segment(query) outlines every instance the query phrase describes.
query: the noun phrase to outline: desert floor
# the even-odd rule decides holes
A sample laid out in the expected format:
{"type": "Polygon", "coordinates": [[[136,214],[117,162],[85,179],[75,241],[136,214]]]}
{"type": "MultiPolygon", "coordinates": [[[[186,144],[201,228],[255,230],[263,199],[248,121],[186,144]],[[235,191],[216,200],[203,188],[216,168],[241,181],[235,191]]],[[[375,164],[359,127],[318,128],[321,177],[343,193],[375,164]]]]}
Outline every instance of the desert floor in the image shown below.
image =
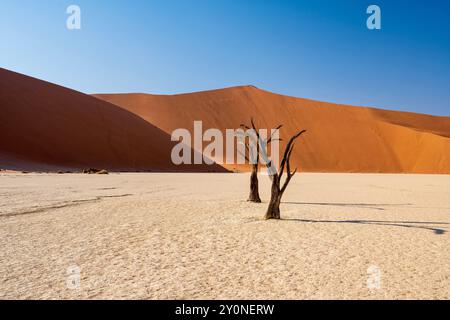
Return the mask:
{"type": "Polygon", "coordinates": [[[267,204],[270,183],[267,176],[260,175],[262,204],[246,203],[249,181],[249,174],[143,174],[139,173],[100,175],[62,174],[27,174],[1,173],[0,178],[0,298],[73,299],[83,298],[92,299],[128,298],[137,299],[323,299],[412,299],[450,299],[450,176],[427,175],[325,174],[297,174],[284,195],[281,221],[262,221],[267,204]],[[80,268],[80,287],[69,285],[76,275],[69,275],[72,265],[80,268]]]}

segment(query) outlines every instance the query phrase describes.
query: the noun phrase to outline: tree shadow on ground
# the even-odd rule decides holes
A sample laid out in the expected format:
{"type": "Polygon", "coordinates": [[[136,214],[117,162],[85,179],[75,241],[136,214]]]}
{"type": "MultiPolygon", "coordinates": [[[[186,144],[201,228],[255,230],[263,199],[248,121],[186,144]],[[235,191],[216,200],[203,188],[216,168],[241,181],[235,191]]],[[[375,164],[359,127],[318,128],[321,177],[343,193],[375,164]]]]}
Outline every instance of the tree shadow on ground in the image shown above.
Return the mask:
{"type": "Polygon", "coordinates": [[[329,203],[315,202],[317,203],[311,202],[283,202],[283,204],[287,204],[308,205],[329,206],[355,207],[356,208],[366,208],[378,210],[386,210],[386,209],[382,207],[402,206],[408,206],[412,205],[411,203],[397,204],[383,204],[361,203],[329,203]]]}
{"type": "Polygon", "coordinates": [[[305,223],[333,223],[356,224],[378,225],[387,226],[393,226],[400,227],[421,229],[430,230],[434,232],[435,234],[440,235],[444,234],[447,230],[430,226],[415,225],[418,224],[427,224],[450,225],[450,223],[442,222],[435,222],[413,221],[388,221],[366,220],[321,220],[303,219],[287,218],[283,218],[282,221],[293,221],[305,223]]]}

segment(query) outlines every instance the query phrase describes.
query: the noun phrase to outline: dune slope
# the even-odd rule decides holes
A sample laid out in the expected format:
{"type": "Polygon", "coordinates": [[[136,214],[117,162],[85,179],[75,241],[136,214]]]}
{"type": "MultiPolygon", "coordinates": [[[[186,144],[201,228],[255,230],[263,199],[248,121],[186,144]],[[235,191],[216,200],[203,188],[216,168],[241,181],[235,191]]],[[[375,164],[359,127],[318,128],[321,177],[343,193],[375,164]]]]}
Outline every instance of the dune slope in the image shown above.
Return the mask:
{"type": "Polygon", "coordinates": [[[172,164],[170,157],[173,144],[169,135],[136,115],[114,105],[85,94],[6,70],[0,68],[0,169],[29,170],[75,170],[92,167],[128,171],[226,171],[222,167],[201,165],[191,166],[176,166],[172,164]]]}
{"type": "MultiPolygon", "coordinates": [[[[299,141],[292,157],[293,165],[305,171],[316,172],[370,172],[393,173],[450,173],[450,117],[438,117],[426,115],[333,104],[275,94],[250,86],[244,86],[187,94],[173,95],[123,94],[99,94],[94,96],[118,105],[152,123],[169,134],[176,128],[184,128],[193,129],[193,120],[203,120],[203,130],[210,128],[238,128],[241,123],[248,123],[251,116],[256,117],[259,128],[273,128],[280,124],[284,125],[281,131],[281,138],[286,139],[299,129],[308,129],[307,134],[299,141]]],[[[237,166],[229,165],[233,170],[237,166]]]]}

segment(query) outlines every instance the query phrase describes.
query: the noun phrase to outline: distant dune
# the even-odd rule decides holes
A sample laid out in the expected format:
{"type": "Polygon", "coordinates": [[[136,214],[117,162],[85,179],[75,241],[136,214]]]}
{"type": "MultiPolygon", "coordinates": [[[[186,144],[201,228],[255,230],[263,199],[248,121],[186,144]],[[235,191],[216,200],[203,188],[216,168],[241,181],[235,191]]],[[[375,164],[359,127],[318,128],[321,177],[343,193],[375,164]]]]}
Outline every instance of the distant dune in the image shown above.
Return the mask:
{"type": "MultiPolygon", "coordinates": [[[[280,123],[284,125],[280,136],[285,139],[299,129],[308,129],[307,134],[300,139],[292,157],[293,164],[302,170],[312,172],[362,172],[385,173],[450,173],[450,117],[441,117],[403,112],[381,110],[372,108],[347,106],[321,102],[275,94],[250,86],[243,86],[195,93],[174,95],[122,94],[99,94],[94,96],[117,105],[141,117],[169,134],[176,128],[187,128],[192,129],[194,120],[202,120],[204,130],[210,128],[238,128],[241,123],[247,123],[253,115],[261,128],[273,128],[280,123]]],[[[234,169],[235,165],[227,168],[234,169]]]]}
{"type": "Polygon", "coordinates": [[[88,95],[0,68],[0,168],[18,170],[41,170],[45,171],[62,170],[79,170],[92,167],[96,168],[121,171],[227,171],[218,165],[174,166],[170,159],[173,144],[169,135],[136,115],[114,105],[88,95]]]}

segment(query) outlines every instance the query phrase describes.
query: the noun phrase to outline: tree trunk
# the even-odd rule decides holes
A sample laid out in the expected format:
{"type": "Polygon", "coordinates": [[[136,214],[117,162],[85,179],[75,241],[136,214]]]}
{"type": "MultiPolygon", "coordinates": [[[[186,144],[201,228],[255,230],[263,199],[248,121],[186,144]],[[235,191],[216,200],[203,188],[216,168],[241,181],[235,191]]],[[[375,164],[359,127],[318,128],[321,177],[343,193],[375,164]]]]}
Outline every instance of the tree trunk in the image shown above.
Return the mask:
{"type": "Polygon", "coordinates": [[[252,167],[252,171],[250,181],[250,192],[249,196],[248,201],[257,203],[261,203],[261,200],[259,195],[258,180],[257,173],[258,175],[258,166],[253,165],[252,167]]]}
{"type": "Polygon", "coordinates": [[[265,217],[265,219],[280,219],[280,206],[282,193],[280,189],[279,181],[277,175],[275,175],[272,180],[271,197],[267,211],[265,217]]]}

